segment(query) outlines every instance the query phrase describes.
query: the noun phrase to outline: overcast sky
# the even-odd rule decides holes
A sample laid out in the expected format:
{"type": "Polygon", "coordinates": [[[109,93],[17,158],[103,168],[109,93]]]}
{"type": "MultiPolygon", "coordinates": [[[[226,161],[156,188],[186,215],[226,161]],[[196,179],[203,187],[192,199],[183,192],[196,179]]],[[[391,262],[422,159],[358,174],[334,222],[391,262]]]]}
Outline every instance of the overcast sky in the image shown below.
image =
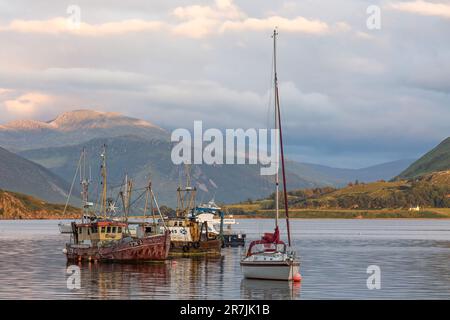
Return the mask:
{"type": "Polygon", "coordinates": [[[418,157],[450,134],[450,1],[306,0],[289,1],[259,0],[174,1],[160,0],[145,1],[77,0],[10,1],[0,0],[0,124],[19,119],[50,120],[63,111],[84,108],[119,112],[146,120],[168,129],[193,127],[193,120],[204,120],[204,127],[231,128],[259,128],[268,126],[272,48],[271,31],[275,25],[279,28],[278,65],[281,100],[289,157],[297,160],[341,167],[357,168],[392,160],[418,157]],[[367,8],[372,5],[380,6],[381,29],[369,29],[367,8]],[[80,25],[76,19],[76,12],[67,9],[74,4],[80,8],[80,25]]]}

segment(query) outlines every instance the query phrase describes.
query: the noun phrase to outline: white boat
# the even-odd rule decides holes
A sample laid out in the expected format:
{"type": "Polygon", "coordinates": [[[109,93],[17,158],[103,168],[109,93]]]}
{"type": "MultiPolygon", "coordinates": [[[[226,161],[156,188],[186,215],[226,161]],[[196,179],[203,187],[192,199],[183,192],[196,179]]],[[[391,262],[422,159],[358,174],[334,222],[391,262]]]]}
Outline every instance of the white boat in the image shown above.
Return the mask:
{"type": "Polygon", "coordinates": [[[285,243],[279,240],[268,239],[273,235],[271,234],[266,234],[261,240],[253,241],[250,245],[246,256],[241,261],[241,266],[244,277],[252,279],[279,280],[298,280],[300,263],[296,257],[295,252],[288,252],[285,243]]]}
{"type": "Polygon", "coordinates": [[[274,87],[275,91],[274,95],[275,99],[275,129],[278,129],[279,139],[275,139],[275,149],[277,153],[277,158],[275,180],[275,188],[276,186],[275,199],[276,214],[275,223],[275,229],[274,233],[265,233],[261,239],[251,242],[246,255],[242,258],[240,263],[242,272],[245,278],[273,280],[288,280],[300,281],[301,277],[299,272],[300,262],[296,255],[295,251],[291,250],[291,243],[289,219],[288,208],[287,192],[284,192],[284,203],[288,244],[287,246],[280,238],[280,234],[278,225],[279,207],[279,178],[278,151],[280,151],[281,157],[283,184],[284,191],[286,191],[286,176],[285,171],[280,111],[278,91],[278,84],[276,66],[276,38],[278,34],[275,29],[273,34],[274,44],[274,87]]]}
{"type": "Polygon", "coordinates": [[[62,222],[58,223],[58,226],[61,234],[71,234],[73,232],[71,223],[65,223],[62,222]]]}

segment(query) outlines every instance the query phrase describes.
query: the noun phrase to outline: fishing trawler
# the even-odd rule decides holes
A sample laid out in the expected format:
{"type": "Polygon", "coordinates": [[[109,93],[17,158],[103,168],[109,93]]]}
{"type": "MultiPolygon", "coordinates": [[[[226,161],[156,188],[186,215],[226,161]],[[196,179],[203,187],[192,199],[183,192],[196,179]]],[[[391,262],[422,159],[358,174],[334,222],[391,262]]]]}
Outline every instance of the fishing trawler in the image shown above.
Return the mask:
{"type": "Polygon", "coordinates": [[[211,231],[210,227],[211,223],[198,218],[199,212],[195,210],[196,188],[190,186],[190,179],[189,166],[186,166],[186,187],[180,185],[177,189],[177,206],[175,218],[170,218],[166,221],[167,227],[170,232],[171,241],[170,246],[170,256],[213,255],[220,255],[221,251],[222,243],[221,235],[211,231]]]}
{"type": "Polygon", "coordinates": [[[207,203],[196,206],[195,210],[198,220],[204,222],[204,221],[208,222],[208,232],[217,236],[221,235],[222,241],[222,247],[230,247],[245,246],[246,234],[239,231],[233,231],[230,226],[238,224],[232,215],[227,217],[225,215],[221,208],[215,203],[215,199],[214,198],[207,203]],[[226,226],[226,229],[223,228],[226,226]]]}
{"type": "MultiPolygon", "coordinates": [[[[90,209],[94,204],[88,200],[89,195],[88,188],[91,180],[86,178],[86,151],[83,150],[75,176],[80,171],[82,189],[83,211],[81,222],[72,221],[71,226],[71,236],[63,251],[69,261],[95,261],[139,262],[157,260],[164,260],[168,257],[170,246],[170,232],[164,224],[162,229],[145,222],[137,223],[135,235],[131,235],[128,219],[130,208],[130,197],[132,185],[131,180],[125,183],[125,192],[121,192],[124,210],[124,217],[112,217],[115,210],[115,204],[107,195],[106,147],[105,145],[101,155],[102,161],[101,169],[102,181],[101,209],[98,213],[94,212],[90,209]]],[[[145,192],[155,202],[159,215],[162,217],[150,182],[145,192]]],[[[73,183],[69,195],[69,198],[72,190],[73,183]]],[[[69,201],[66,202],[66,208],[69,201]]]]}
{"type": "Polygon", "coordinates": [[[273,33],[273,60],[275,117],[275,127],[278,136],[275,140],[275,149],[277,153],[277,168],[275,176],[275,185],[276,189],[275,196],[276,215],[275,220],[275,229],[273,233],[265,233],[261,239],[251,242],[245,256],[241,259],[240,264],[245,278],[276,280],[289,280],[300,281],[301,277],[299,272],[300,262],[292,248],[289,219],[285,169],[280,108],[279,99],[276,58],[276,39],[278,34],[276,28],[273,33]],[[282,174],[283,182],[284,206],[287,232],[288,244],[281,240],[278,220],[279,214],[279,178],[278,151],[281,155],[282,174]]]}

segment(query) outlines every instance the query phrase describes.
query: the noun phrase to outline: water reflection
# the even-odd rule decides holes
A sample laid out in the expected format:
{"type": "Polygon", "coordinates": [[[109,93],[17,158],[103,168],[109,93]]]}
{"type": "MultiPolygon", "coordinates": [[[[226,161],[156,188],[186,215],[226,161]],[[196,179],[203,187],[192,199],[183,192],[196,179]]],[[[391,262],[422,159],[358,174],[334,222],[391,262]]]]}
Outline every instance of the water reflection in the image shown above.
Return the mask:
{"type": "Polygon", "coordinates": [[[301,284],[297,282],[279,281],[262,280],[252,279],[243,279],[240,286],[241,294],[241,299],[258,300],[292,300],[299,299],[300,295],[301,284]]]}
{"type": "Polygon", "coordinates": [[[157,293],[157,289],[169,285],[171,265],[167,262],[157,263],[135,264],[109,263],[95,263],[81,263],[77,265],[80,267],[81,285],[81,290],[77,293],[87,298],[98,298],[102,299],[111,298],[115,298],[128,299],[140,297],[145,298],[151,298],[157,293]]]}
{"type": "MultiPolygon", "coordinates": [[[[80,265],[81,285],[79,290],[67,289],[67,262],[62,250],[67,239],[66,235],[59,235],[56,221],[0,221],[0,299],[220,299],[373,299],[378,298],[389,299],[442,298],[447,300],[450,296],[450,275],[448,271],[450,258],[450,220],[379,220],[375,221],[347,220],[293,220],[294,243],[302,259],[301,271],[303,279],[301,287],[295,283],[252,280],[243,280],[239,261],[244,248],[224,248],[220,257],[179,258],[161,263],[129,264],[84,263],[80,265]],[[367,290],[367,266],[374,264],[380,266],[382,273],[382,290],[367,290]]],[[[258,237],[260,230],[268,230],[274,221],[262,221],[240,220],[240,229],[247,233],[249,241],[258,237]]]]}

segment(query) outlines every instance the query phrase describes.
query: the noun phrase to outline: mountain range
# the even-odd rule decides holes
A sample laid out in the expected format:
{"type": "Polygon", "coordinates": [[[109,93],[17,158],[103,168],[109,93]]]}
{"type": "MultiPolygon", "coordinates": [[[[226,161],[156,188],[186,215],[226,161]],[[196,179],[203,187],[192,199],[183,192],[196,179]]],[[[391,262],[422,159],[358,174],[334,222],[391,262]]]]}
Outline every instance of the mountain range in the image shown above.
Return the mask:
{"type": "MultiPolygon", "coordinates": [[[[176,189],[183,174],[181,167],[173,164],[170,157],[172,145],[167,131],[149,122],[113,113],[88,110],[77,110],[64,113],[51,121],[43,122],[31,120],[17,121],[0,126],[0,146],[16,153],[17,157],[28,159],[28,163],[37,163],[36,171],[45,169],[52,174],[54,179],[59,176],[62,181],[58,186],[68,191],[68,182],[72,180],[82,148],[86,147],[93,180],[91,191],[94,199],[98,193],[99,156],[103,145],[107,144],[108,170],[108,179],[111,187],[120,186],[126,173],[133,179],[136,187],[146,186],[151,176],[153,186],[161,204],[176,205],[176,189]]],[[[199,188],[198,201],[206,201],[215,196],[217,201],[226,203],[259,198],[269,195],[273,190],[273,178],[259,175],[259,165],[195,165],[191,167],[193,183],[199,188]]],[[[366,182],[391,179],[404,170],[414,160],[401,160],[362,169],[344,169],[291,161],[287,161],[288,188],[292,189],[331,186],[340,187],[356,180],[366,182]]],[[[26,187],[14,186],[10,176],[0,187],[35,195],[49,201],[62,202],[51,197],[55,187],[42,184],[46,192],[32,191],[47,178],[37,178],[26,187]]],[[[20,181],[21,170],[16,170],[15,161],[8,161],[4,168],[3,172],[14,172],[20,181]]],[[[119,189],[111,188],[112,192],[119,189]]]]}

